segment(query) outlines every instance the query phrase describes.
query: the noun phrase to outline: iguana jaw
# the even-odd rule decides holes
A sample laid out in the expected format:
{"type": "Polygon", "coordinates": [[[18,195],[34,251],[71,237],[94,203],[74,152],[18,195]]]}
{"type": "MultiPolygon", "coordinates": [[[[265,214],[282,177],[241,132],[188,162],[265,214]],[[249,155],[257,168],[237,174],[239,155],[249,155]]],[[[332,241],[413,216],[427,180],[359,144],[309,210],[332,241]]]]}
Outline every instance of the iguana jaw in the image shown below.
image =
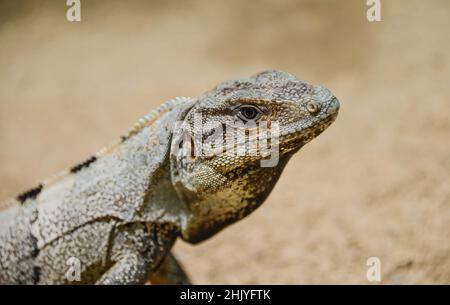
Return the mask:
{"type": "Polygon", "coordinates": [[[244,170],[248,172],[235,179],[226,181],[223,185],[217,187],[215,191],[211,189],[207,191],[189,190],[181,183],[177,183],[175,187],[181,199],[186,205],[189,211],[181,224],[181,236],[183,240],[195,244],[204,241],[229,225],[247,216],[259,207],[265,200],[275,186],[285,166],[294,153],[287,153],[281,156],[278,166],[274,168],[262,168],[257,160],[253,165],[249,164],[244,170]],[[259,184],[254,181],[255,178],[259,180],[259,184]]]}
{"type": "Polygon", "coordinates": [[[299,130],[286,135],[281,137],[280,142],[280,151],[283,153],[291,152],[294,153],[301,149],[305,145],[319,135],[326,129],[334,122],[338,115],[339,104],[336,99],[337,106],[334,106],[333,112],[332,112],[324,119],[318,124],[313,124],[308,127],[299,129],[299,130]]]}
{"type": "MultiPolygon", "coordinates": [[[[194,167],[193,172],[186,176],[176,174],[172,176],[172,184],[182,204],[186,209],[179,223],[181,236],[186,241],[192,243],[198,243],[210,237],[228,225],[242,218],[258,207],[265,199],[276,182],[264,184],[265,188],[252,191],[252,202],[243,198],[240,188],[246,188],[246,183],[251,188],[257,185],[247,179],[243,171],[251,172],[261,170],[259,161],[255,161],[252,165],[247,163],[246,166],[239,169],[235,169],[235,173],[240,172],[241,177],[236,179],[229,179],[226,173],[221,174],[215,169],[209,166],[201,165],[194,167]],[[200,176],[209,177],[209,182],[214,186],[207,188],[202,179],[198,180],[200,176]],[[262,194],[255,197],[255,192],[259,192],[262,194]],[[190,181],[190,177],[195,177],[196,179],[190,181]]],[[[279,175],[284,166],[280,166],[275,170],[266,168],[265,171],[271,172],[264,176],[278,179],[279,175]],[[276,174],[279,169],[280,173],[276,174]]],[[[177,171],[172,171],[172,174],[177,173],[177,171]]],[[[254,173],[249,176],[255,176],[254,173]]]]}

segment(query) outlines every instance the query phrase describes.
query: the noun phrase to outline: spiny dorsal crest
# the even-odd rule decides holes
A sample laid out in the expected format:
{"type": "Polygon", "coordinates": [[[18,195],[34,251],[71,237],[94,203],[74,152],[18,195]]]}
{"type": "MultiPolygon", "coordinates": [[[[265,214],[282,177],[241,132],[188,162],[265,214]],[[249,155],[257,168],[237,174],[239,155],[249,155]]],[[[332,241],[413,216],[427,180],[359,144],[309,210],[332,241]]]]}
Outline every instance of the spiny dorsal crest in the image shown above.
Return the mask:
{"type": "Polygon", "coordinates": [[[138,133],[146,127],[150,126],[164,114],[170,111],[176,107],[191,100],[191,97],[176,97],[170,100],[169,100],[138,120],[136,124],[129,130],[127,134],[123,136],[112,144],[100,150],[95,154],[89,158],[73,167],[69,170],[61,172],[44,181],[36,187],[22,193],[15,198],[9,198],[3,201],[0,201],[0,211],[18,203],[24,204],[28,199],[35,199],[44,188],[54,183],[71,174],[74,174],[83,169],[89,166],[104,155],[111,151],[125,141],[138,133]]]}

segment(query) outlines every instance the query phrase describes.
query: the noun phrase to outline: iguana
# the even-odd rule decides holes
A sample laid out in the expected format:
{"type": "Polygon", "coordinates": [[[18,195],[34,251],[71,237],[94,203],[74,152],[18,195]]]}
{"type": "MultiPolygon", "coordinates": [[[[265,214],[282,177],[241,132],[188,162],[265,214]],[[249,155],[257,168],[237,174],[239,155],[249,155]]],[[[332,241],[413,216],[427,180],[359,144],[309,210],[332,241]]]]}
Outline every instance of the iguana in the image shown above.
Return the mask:
{"type": "Polygon", "coordinates": [[[196,98],[181,97],[170,100],[143,118],[120,140],[63,174],[43,182],[33,189],[3,203],[0,207],[0,283],[33,284],[141,284],[147,282],[189,284],[189,279],[170,251],[177,237],[191,243],[198,243],[208,238],[227,226],[248,215],[265,201],[291,156],[330,125],[338,114],[339,102],[327,88],[307,84],[284,72],[267,71],[248,78],[222,82],[214,89],[196,98]],[[271,164],[262,162],[276,160],[271,164]]]}

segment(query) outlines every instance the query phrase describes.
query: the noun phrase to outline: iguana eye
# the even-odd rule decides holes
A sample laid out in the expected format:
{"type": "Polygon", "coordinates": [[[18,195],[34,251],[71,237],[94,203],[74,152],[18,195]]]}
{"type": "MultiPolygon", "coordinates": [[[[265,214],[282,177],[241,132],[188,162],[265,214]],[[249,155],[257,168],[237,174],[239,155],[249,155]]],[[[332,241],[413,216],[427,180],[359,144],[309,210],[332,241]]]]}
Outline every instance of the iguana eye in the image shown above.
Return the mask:
{"type": "Polygon", "coordinates": [[[237,116],[241,119],[245,121],[254,121],[258,119],[262,114],[262,112],[258,107],[251,105],[244,105],[237,108],[237,116]]]}

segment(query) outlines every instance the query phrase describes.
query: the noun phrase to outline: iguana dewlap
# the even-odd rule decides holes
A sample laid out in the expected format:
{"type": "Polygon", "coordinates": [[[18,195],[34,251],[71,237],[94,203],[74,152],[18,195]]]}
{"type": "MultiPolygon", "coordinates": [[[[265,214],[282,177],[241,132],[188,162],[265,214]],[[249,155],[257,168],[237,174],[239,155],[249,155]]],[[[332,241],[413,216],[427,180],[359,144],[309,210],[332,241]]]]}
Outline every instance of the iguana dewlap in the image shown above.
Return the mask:
{"type": "Polygon", "coordinates": [[[330,125],[337,117],[339,106],[337,99],[325,87],[309,85],[284,72],[267,71],[248,78],[223,82],[214,89],[196,98],[177,98],[167,102],[140,120],[132,130],[118,142],[57,178],[45,181],[37,187],[0,205],[0,283],[47,284],[71,283],[138,284],[148,281],[155,283],[189,283],[188,278],[169,251],[178,236],[192,244],[206,239],[228,225],[244,217],[261,205],[270,193],[291,156],[330,125]]]}

